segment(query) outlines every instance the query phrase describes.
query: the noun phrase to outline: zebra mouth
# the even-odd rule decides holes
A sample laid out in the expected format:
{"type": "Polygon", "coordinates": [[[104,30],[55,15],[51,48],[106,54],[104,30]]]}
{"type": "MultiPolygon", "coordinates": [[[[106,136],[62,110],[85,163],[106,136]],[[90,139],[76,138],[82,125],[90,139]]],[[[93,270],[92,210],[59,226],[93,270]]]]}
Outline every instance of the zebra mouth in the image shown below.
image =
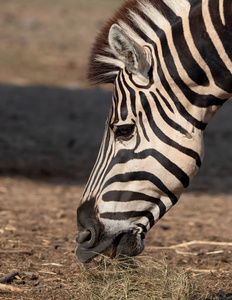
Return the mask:
{"type": "Polygon", "coordinates": [[[138,232],[134,230],[131,231],[123,232],[117,235],[115,239],[113,241],[110,247],[109,247],[102,253],[112,257],[110,258],[114,258],[122,256],[135,256],[139,254],[143,251],[145,246],[144,239],[145,235],[143,234],[138,234],[138,232]]]}
{"type": "Polygon", "coordinates": [[[126,233],[125,232],[120,234],[114,239],[114,240],[112,244],[112,252],[110,256],[112,258],[114,258],[118,256],[119,254],[120,256],[119,250],[119,246],[121,241],[123,237],[126,233]]]}

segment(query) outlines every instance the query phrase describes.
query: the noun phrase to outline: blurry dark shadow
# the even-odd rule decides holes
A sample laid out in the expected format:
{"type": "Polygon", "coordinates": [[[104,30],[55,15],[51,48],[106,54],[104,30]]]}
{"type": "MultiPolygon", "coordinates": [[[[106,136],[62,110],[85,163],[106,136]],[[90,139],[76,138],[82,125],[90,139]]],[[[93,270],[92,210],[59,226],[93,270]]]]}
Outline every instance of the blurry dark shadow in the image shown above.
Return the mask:
{"type": "Polygon", "coordinates": [[[85,181],[87,178],[95,161],[101,141],[104,130],[104,124],[108,114],[111,101],[111,93],[106,91],[94,90],[69,89],[53,87],[32,86],[20,87],[8,85],[0,85],[0,173],[13,175],[18,174],[33,177],[61,177],[81,180],[85,181]]]}
{"type": "Polygon", "coordinates": [[[232,191],[232,120],[232,100],[228,100],[221,108],[216,114],[211,121],[207,127],[205,131],[204,136],[205,153],[202,165],[200,171],[194,179],[188,191],[197,191],[210,193],[231,193],[232,191]]]}
{"type": "MultiPolygon", "coordinates": [[[[52,87],[32,86],[20,87],[9,85],[0,85],[0,174],[29,176],[38,179],[55,178],[77,180],[82,183],[87,180],[96,158],[104,130],[104,126],[111,103],[111,92],[99,90],[91,90],[71,89],[52,87]]],[[[201,170],[192,183],[189,191],[220,193],[232,191],[232,101],[228,101],[216,115],[208,126],[205,133],[205,158],[201,170]]]]}

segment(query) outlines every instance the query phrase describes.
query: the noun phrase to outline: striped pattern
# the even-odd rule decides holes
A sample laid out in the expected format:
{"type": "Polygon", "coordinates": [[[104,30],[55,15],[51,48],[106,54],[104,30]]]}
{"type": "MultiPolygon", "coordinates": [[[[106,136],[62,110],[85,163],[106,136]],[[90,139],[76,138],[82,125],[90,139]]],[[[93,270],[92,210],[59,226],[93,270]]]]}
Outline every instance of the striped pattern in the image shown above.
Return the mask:
{"type": "Polygon", "coordinates": [[[115,83],[111,111],[107,121],[105,133],[97,160],[83,194],[82,203],[94,198],[98,218],[110,235],[138,225],[146,232],[175,204],[183,191],[187,187],[201,166],[203,154],[203,131],[215,113],[232,94],[232,0],[226,0],[143,0],[128,0],[100,32],[92,51],[89,70],[89,79],[95,83],[115,83]],[[127,70],[124,61],[119,59],[108,43],[109,30],[113,24],[118,24],[125,34],[151,54],[150,70],[145,81],[127,70]],[[123,136],[122,132],[126,130],[134,128],[128,136],[123,136]]]}

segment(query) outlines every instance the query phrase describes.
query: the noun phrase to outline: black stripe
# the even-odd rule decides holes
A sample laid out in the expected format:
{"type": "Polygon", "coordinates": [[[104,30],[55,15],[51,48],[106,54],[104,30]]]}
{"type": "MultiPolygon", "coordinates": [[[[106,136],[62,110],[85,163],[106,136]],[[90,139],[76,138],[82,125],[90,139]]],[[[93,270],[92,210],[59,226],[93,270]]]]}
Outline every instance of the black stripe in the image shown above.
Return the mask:
{"type": "Polygon", "coordinates": [[[186,130],[181,126],[168,117],[164,110],[163,109],[158,99],[153,92],[150,92],[150,93],[154,100],[158,109],[160,115],[168,125],[172,127],[174,129],[180,132],[181,134],[186,135],[188,134],[187,130],[186,130]]]}
{"type": "Polygon", "coordinates": [[[163,132],[157,125],[154,120],[152,115],[151,108],[146,96],[143,92],[140,92],[140,99],[145,112],[149,122],[151,128],[156,136],[162,141],[170,146],[175,148],[181,152],[191,157],[196,160],[196,164],[199,168],[201,165],[201,160],[198,153],[197,153],[191,149],[181,146],[181,145],[174,141],[166,135],[163,132]]]}
{"type": "Polygon", "coordinates": [[[186,188],[187,188],[190,182],[188,175],[180,168],[177,165],[155,149],[146,149],[138,153],[135,153],[131,150],[120,150],[117,155],[112,161],[109,167],[109,171],[115,165],[119,163],[122,164],[127,162],[132,159],[141,159],[141,160],[145,159],[150,156],[157,160],[164,168],[172,174],[181,182],[185,189],[186,188]]]}
{"type": "Polygon", "coordinates": [[[136,97],[134,89],[129,86],[125,79],[125,77],[123,73],[122,72],[122,77],[123,83],[126,88],[129,92],[130,94],[130,98],[132,111],[135,117],[137,116],[136,109],[136,97]]]}
{"type": "Polygon", "coordinates": [[[179,19],[179,21],[172,29],[172,34],[175,47],[179,55],[179,58],[183,67],[186,71],[188,75],[196,84],[200,85],[205,86],[209,85],[209,81],[204,71],[198,64],[192,55],[192,53],[190,52],[188,44],[184,36],[183,24],[181,19],[179,19]]]}
{"type": "MultiPolygon", "coordinates": [[[[112,106],[112,109],[114,109],[114,116],[115,114],[114,119],[111,120],[110,123],[111,124],[117,123],[119,121],[118,112],[118,92],[115,84],[114,91],[113,99],[114,103],[114,108],[112,106]]],[[[112,115],[113,117],[113,114],[112,115]]]]}
{"type": "Polygon", "coordinates": [[[144,126],[142,118],[142,113],[140,110],[139,115],[139,122],[143,132],[143,134],[145,138],[149,143],[150,141],[150,140],[146,132],[145,126],[144,126]]]}
{"type": "Polygon", "coordinates": [[[161,81],[163,88],[165,89],[169,96],[172,100],[176,107],[178,111],[182,116],[184,118],[189,122],[195,127],[201,130],[203,130],[205,129],[207,124],[198,120],[195,118],[190,114],[179,100],[172,90],[169,83],[168,82],[162,69],[159,58],[157,48],[155,47],[154,49],[156,57],[157,57],[158,69],[157,67],[158,73],[158,75],[161,81]]]}
{"type": "MultiPolygon", "coordinates": [[[[221,59],[210,38],[209,34],[207,32],[204,22],[202,14],[201,15],[202,7],[201,9],[202,4],[200,3],[196,10],[193,9],[190,15],[189,20],[190,28],[193,39],[196,46],[201,55],[210,69],[216,85],[229,93],[232,93],[231,74],[230,72],[221,59]]],[[[221,103],[219,98],[217,102],[215,98],[213,102],[210,101],[209,104],[213,105],[214,104],[216,105],[221,103]]],[[[202,98],[202,103],[207,103],[202,98]]],[[[230,48],[231,50],[231,45],[230,48]]]]}
{"type": "Polygon", "coordinates": [[[136,144],[134,148],[134,150],[135,152],[140,145],[141,143],[141,138],[139,134],[138,135],[138,130],[136,127],[137,132],[136,137],[136,144]]]}
{"type": "Polygon", "coordinates": [[[174,112],[170,104],[167,100],[162,94],[159,90],[160,89],[156,89],[157,92],[162,99],[165,104],[169,110],[173,113],[174,113],[174,112]]]}
{"type": "Polygon", "coordinates": [[[150,226],[151,227],[155,224],[154,219],[154,218],[153,214],[149,211],[141,211],[143,212],[137,211],[130,211],[128,212],[117,212],[113,213],[113,212],[104,213],[100,214],[100,218],[102,218],[114,220],[127,220],[131,218],[146,217],[148,218],[150,226]]]}
{"type": "MultiPolygon", "coordinates": [[[[223,101],[223,100],[217,98],[212,95],[204,95],[198,94],[191,90],[187,84],[183,81],[179,75],[178,71],[175,64],[173,57],[170,52],[170,49],[168,45],[167,38],[165,32],[163,32],[163,36],[161,42],[161,46],[164,60],[166,65],[168,69],[168,71],[173,80],[176,84],[181,90],[190,103],[195,106],[205,108],[209,107],[211,105],[222,105],[223,101]]],[[[201,48],[205,48],[206,52],[201,54],[203,55],[204,60],[207,55],[207,46],[203,43],[201,38],[201,44],[205,46],[201,48]]],[[[220,75],[224,75],[220,69],[217,69],[217,72],[220,72],[220,75]]],[[[211,61],[214,56],[210,56],[211,61]]],[[[223,88],[223,84],[219,87],[223,88]]],[[[197,27],[196,24],[195,22],[195,27],[197,27]]],[[[198,35],[198,39],[199,41],[199,37],[198,35]]],[[[200,50],[199,48],[198,46],[198,50],[200,50]]],[[[222,81],[226,79],[224,77],[224,79],[222,81]]],[[[216,53],[213,54],[216,55],[216,53]]],[[[210,89],[209,92],[210,94],[210,89]]]]}
{"type": "Polygon", "coordinates": [[[209,9],[212,20],[214,27],[218,34],[226,52],[231,61],[232,59],[232,42],[231,44],[232,36],[232,30],[231,32],[232,25],[231,18],[232,8],[232,4],[231,0],[229,1],[224,1],[223,6],[224,4],[224,14],[226,23],[225,27],[222,23],[219,10],[219,0],[215,0],[213,1],[209,1],[209,9]],[[227,18],[228,14],[229,12],[229,19],[227,18]]]}
{"type": "MultiPolygon", "coordinates": [[[[120,78],[120,75],[117,79],[117,84],[118,82],[119,89],[122,95],[121,105],[120,110],[121,116],[121,118],[124,122],[127,118],[128,114],[127,103],[127,99],[126,94],[123,87],[122,82],[120,78]]],[[[123,73],[121,72],[120,72],[121,74],[123,73]]]]}
{"type": "Polygon", "coordinates": [[[180,168],[173,162],[166,157],[161,153],[154,149],[147,149],[138,154],[138,156],[142,159],[146,158],[148,155],[153,157],[168,171],[173,175],[183,184],[184,188],[187,188],[189,185],[190,181],[188,175],[180,168]]]}
{"type": "Polygon", "coordinates": [[[169,197],[173,205],[177,202],[178,199],[177,198],[163,183],[158,177],[151,173],[143,171],[139,171],[137,172],[130,172],[122,174],[118,174],[112,177],[106,181],[104,185],[103,190],[111,184],[117,182],[122,182],[141,181],[148,181],[152,183],[156,186],[165,194],[169,197]]]}
{"type": "MultiPolygon", "coordinates": [[[[232,1],[228,0],[230,1],[224,1],[224,13],[226,24],[225,29],[227,30],[227,34],[229,31],[231,34],[232,22],[231,14],[232,10],[232,1]]],[[[232,40],[230,39],[227,41],[229,42],[232,40]]]]}
{"type": "Polygon", "coordinates": [[[160,199],[152,197],[143,193],[126,190],[120,191],[113,190],[115,191],[109,191],[105,193],[102,197],[103,201],[109,202],[110,201],[119,202],[123,202],[138,201],[136,200],[142,201],[140,200],[150,202],[156,204],[160,201],[160,199]]]}
{"type": "Polygon", "coordinates": [[[163,203],[161,199],[149,196],[143,193],[128,191],[109,191],[104,194],[102,198],[104,202],[105,201],[125,202],[136,201],[144,201],[149,202],[155,204],[159,207],[160,213],[159,218],[160,218],[164,215],[166,211],[166,207],[163,203]]]}

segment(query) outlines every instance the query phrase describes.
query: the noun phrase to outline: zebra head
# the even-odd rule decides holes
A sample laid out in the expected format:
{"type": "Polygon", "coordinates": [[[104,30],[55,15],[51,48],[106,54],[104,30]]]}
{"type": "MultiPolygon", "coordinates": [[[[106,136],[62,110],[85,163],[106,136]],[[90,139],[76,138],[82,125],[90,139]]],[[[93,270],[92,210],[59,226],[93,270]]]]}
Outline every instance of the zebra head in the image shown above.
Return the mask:
{"type": "MultiPolygon", "coordinates": [[[[100,34],[93,49],[90,65],[90,77],[97,82],[114,83],[114,89],[111,109],[106,124],[106,128],[98,157],[87,184],[77,211],[78,230],[76,256],[81,262],[87,262],[101,252],[113,257],[120,255],[136,256],[144,250],[144,240],[146,233],[178,200],[181,194],[188,185],[199,169],[203,155],[202,133],[210,119],[226,98],[231,90],[231,78],[225,68],[221,72],[214,72],[216,59],[205,62],[201,55],[212,49],[212,39],[207,39],[197,31],[196,37],[191,35],[193,31],[189,27],[192,23],[198,31],[203,27],[195,25],[191,18],[191,7],[196,1],[181,0],[179,10],[175,1],[159,0],[159,8],[155,7],[157,1],[131,1],[126,3],[100,34]],[[225,74],[228,80],[222,80],[225,74]],[[223,90],[223,82],[227,83],[223,90]]],[[[200,17],[202,13],[201,6],[196,4],[200,17]]],[[[193,18],[197,21],[196,14],[197,10],[193,9],[193,18]]]]}
{"type": "Polygon", "coordinates": [[[174,112],[174,108],[167,102],[155,83],[154,72],[155,65],[153,51],[149,45],[142,46],[132,39],[117,25],[113,25],[109,32],[109,45],[116,58],[123,64],[115,79],[112,106],[106,125],[104,137],[97,160],[84,192],[82,200],[77,212],[79,233],[77,237],[78,246],[76,250],[76,254],[79,260],[84,262],[104,251],[112,256],[120,254],[133,256],[141,253],[144,248],[144,238],[147,232],[177,201],[180,195],[189,184],[190,179],[196,174],[201,162],[202,148],[201,133],[182,117],[174,112]]]}

